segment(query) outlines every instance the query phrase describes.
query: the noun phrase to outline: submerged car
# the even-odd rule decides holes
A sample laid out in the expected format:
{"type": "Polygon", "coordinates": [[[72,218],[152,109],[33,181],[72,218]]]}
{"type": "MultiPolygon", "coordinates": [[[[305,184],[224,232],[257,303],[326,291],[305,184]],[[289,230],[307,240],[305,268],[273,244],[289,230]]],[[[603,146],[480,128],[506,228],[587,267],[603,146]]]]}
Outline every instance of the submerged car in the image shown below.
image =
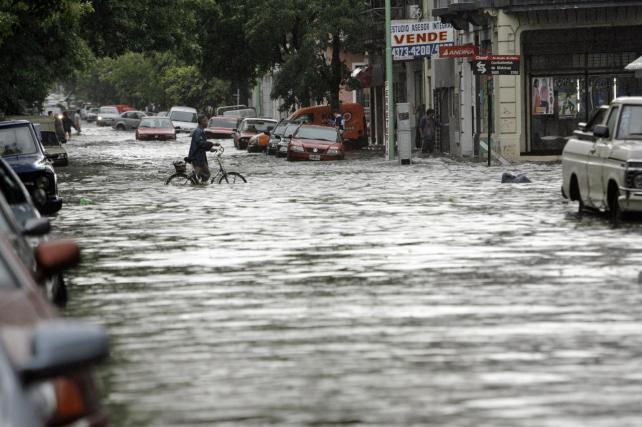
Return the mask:
{"type": "Polygon", "coordinates": [[[234,130],[238,128],[242,120],[242,118],[235,116],[214,116],[209,119],[207,127],[205,130],[205,134],[207,138],[232,138],[234,134],[234,130]]]}
{"type": "MultiPolygon", "coordinates": [[[[93,366],[105,359],[108,354],[108,340],[103,328],[95,325],[60,319],[56,309],[48,303],[4,235],[0,235],[0,424],[4,427],[71,426],[107,427],[107,420],[100,403],[100,398],[93,374],[93,366]]],[[[78,263],[79,251],[77,245],[71,241],[46,242],[37,249],[37,257],[42,268],[51,271],[61,270],[78,263]]]]}
{"type": "Polygon", "coordinates": [[[341,136],[335,128],[325,126],[309,125],[301,125],[293,135],[288,146],[287,160],[291,161],[296,160],[311,160],[315,161],[330,160],[340,160],[344,158],[344,149],[341,136]]]}
{"type": "Polygon", "coordinates": [[[296,122],[291,122],[287,124],[285,129],[279,141],[278,140],[276,155],[278,157],[286,157],[288,152],[288,147],[293,134],[297,131],[301,124],[296,122]]]}
{"type": "Polygon", "coordinates": [[[136,129],[139,125],[142,118],[146,117],[146,113],[142,111],[126,111],[121,114],[119,119],[116,120],[112,126],[114,129],[124,131],[122,130],[127,130],[136,129]]]}
{"type": "Polygon", "coordinates": [[[97,126],[112,126],[116,121],[120,119],[121,114],[122,114],[116,106],[103,106],[99,108],[98,115],[96,121],[97,126]]]}
{"type": "Polygon", "coordinates": [[[246,118],[241,123],[238,129],[235,131],[233,136],[234,140],[234,144],[237,149],[243,150],[247,149],[248,144],[251,137],[260,133],[268,130],[268,128],[274,128],[277,122],[273,119],[251,118],[246,118]]]}
{"type": "Polygon", "coordinates": [[[91,123],[96,121],[100,110],[99,108],[90,108],[87,112],[86,118],[85,119],[86,121],[91,123]]]}
{"type": "Polygon", "coordinates": [[[165,117],[143,117],[135,133],[136,140],[176,140],[176,131],[174,128],[170,119],[165,117]]]}
{"type": "Polygon", "coordinates": [[[42,214],[48,215],[53,214],[60,210],[63,202],[58,193],[57,177],[54,169],[47,159],[42,145],[38,139],[34,125],[30,122],[25,120],[13,120],[11,121],[0,122],[0,155],[13,169],[18,175],[29,192],[32,199],[42,214]]]}
{"type": "Polygon", "coordinates": [[[170,109],[168,116],[172,122],[177,132],[182,132],[191,133],[198,127],[197,118],[197,109],[190,107],[179,106],[175,106],[170,109]]]}
{"type": "Polygon", "coordinates": [[[269,138],[268,143],[266,150],[266,154],[271,155],[278,153],[278,144],[283,136],[283,135],[288,124],[293,123],[285,119],[281,119],[283,120],[279,121],[271,133],[269,138]]]}
{"type": "Polygon", "coordinates": [[[562,193],[565,198],[578,202],[580,212],[586,207],[606,212],[615,218],[626,212],[642,212],[642,97],[624,97],[615,99],[610,105],[602,124],[596,124],[593,131],[594,140],[574,137],[567,142],[562,155],[562,171],[563,177],[562,193]]]}

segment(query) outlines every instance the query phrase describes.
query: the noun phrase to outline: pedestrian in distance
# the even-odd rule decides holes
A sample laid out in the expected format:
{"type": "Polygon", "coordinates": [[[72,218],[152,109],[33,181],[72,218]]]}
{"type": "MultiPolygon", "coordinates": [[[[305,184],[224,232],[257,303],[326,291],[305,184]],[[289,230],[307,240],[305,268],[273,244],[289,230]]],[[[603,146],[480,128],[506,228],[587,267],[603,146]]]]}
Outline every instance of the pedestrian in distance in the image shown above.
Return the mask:
{"type": "Polygon", "coordinates": [[[71,130],[74,125],[72,120],[69,116],[68,112],[64,110],[63,114],[62,123],[64,131],[64,136],[67,141],[71,139],[71,130]]]}
{"type": "Polygon", "coordinates": [[[198,126],[194,132],[193,132],[188,156],[186,160],[192,164],[194,172],[198,179],[204,182],[210,179],[210,171],[208,165],[207,157],[206,153],[211,150],[214,145],[211,141],[207,141],[204,129],[207,127],[208,119],[206,115],[199,115],[198,120],[198,126]]]}
{"type": "Polygon", "coordinates": [[[74,121],[74,126],[77,132],[77,134],[80,134],[81,132],[81,110],[79,109],[75,112],[73,123],[74,121]]]}
{"type": "Polygon", "coordinates": [[[54,127],[56,135],[61,143],[65,143],[66,142],[65,133],[62,121],[58,115],[54,114],[53,113],[52,111],[48,111],[48,116],[53,118],[54,120],[54,127]]]}
{"type": "Polygon", "coordinates": [[[427,109],[425,115],[420,119],[419,126],[419,130],[422,143],[421,148],[422,154],[426,154],[430,155],[434,152],[435,138],[437,122],[435,118],[435,113],[433,109],[427,109]]]}
{"type": "Polygon", "coordinates": [[[338,130],[341,135],[343,135],[345,128],[345,120],[342,114],[340,113],[336,113],[335,118],[335,126],[338,130]]]}

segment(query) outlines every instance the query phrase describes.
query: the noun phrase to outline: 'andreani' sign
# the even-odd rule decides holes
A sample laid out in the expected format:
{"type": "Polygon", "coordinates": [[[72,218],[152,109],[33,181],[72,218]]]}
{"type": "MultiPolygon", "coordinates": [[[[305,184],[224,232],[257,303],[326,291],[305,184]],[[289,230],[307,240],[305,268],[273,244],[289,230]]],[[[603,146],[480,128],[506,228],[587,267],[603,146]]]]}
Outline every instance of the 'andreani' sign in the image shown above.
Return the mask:
{"type": "Polygon", "coordinates": [[[520,56],[506,55],[497,55],[493,56],[474,56],[472,64],[473,68],[473,73],[479,75],[519,75],[520,67],[520,56]]]}

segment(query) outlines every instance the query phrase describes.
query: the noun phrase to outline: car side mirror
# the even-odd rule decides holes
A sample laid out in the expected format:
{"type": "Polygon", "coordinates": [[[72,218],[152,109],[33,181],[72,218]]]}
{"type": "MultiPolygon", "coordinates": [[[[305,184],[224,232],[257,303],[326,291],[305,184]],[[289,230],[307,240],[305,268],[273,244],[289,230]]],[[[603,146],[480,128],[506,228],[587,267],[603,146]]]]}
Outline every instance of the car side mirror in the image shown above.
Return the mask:
{"type": "Polygon", "coordinates": [[[60,272],[77,265],[80,261],[80,247],[72,240],[54,240],[41,243],[35,248],[34,253],[38,267],[46,274],[50,275],[60,272]]]}
{"type": "Polygon", "coordinates": [[[107,335],[103,327],[76,321],[62,321],[58,320],[39,324],[33,332],[31,346],[33,352],[31,360],[20,370],[23,381],[27,383],[70,374],[79,370],[96,364],[108,356],[108,340],[107,335]]]}
{"type": "Polygon", "coordinates": [[[237,132],[238,130],[239,129],[236,128],[232,129],[232,132],[237,132]]]}
{"type": "Polygon", "coordinates": [[[603,125],[596,125],[593,131],[594,136],[601,138],[608,138],[609,136],[609,129],[607,126],[603,125]]]}
{"type": "Polygon", "coordinates": [[[26,221],[24,226],[22,230],[22,234],[26,236],[39,236],[44,235],[49,233],[51,229],[51,226],[48,218],[31,218],[26,221]]]}

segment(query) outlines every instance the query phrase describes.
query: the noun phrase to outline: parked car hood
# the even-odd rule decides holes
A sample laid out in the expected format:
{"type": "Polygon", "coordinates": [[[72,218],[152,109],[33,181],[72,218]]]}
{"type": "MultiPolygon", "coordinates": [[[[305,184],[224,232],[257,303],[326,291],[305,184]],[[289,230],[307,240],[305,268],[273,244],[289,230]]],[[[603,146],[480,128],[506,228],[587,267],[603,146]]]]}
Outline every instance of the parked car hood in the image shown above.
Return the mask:
{"type": "Polygon", "coordinates": [[[231,133],[233,132],[233,128],[217,127],[209,127],[204,130],[211,132],[218,132],[231,133]]]}
{"type": "Polygon", "coordinates": [[[244,131],[242,133],[241,131],[240,137],[243,138],[245,137],[248,138],[258,134],[258,132],[244,131]]]}
{"type": "Polygon", "coordinates": [[[617,158],[622,160],[635,159],[642,160],[642,140],[624,140],[626,141],[621,141],[613,145],[611,157],[617,158]]]}
{"type": "Polygon", "coordinates": [[[293,139],[292,142],[294,143],[298,143],[304,146],[304,147],[317,148],[323,148],[323,149],[327,148],[332,145],[339,145],[339,143],[337,142],[333,142],[321,140],[299,139],[293,139]]]}
{"type": "Polygon", "coordinates": [[[32,172],[36,170],[41,170],[46,168],[47,162],[43,155],[37,153],[36,154],[9,156],[3,158],[12,168],[17,174],[32,172]]]}

